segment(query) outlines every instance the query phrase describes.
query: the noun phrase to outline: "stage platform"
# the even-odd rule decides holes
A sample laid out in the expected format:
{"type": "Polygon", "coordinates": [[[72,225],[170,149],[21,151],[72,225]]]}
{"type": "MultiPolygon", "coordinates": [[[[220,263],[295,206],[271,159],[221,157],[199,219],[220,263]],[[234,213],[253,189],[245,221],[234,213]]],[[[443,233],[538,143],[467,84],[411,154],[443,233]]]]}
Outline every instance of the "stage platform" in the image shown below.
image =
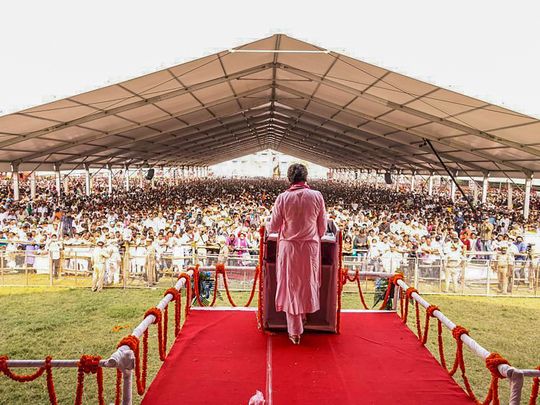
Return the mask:
{"type": "Polygon", "coordinates": [[[143,401],[144,405],[201,404],[248,404],[249,399],[258,389],[265,395],[266,405],[303,404],[419,404],[456,405],[473,403],[431,354],[393,312],[342,312],[341,334],[312,333],[304,335],[300,346],[292,345],[285,333],[271,334],[261,332],[257,329],[256,312],[250,309],[193,309],[181,333],[176,340],[169,355],[151,385],[143,401]]]}

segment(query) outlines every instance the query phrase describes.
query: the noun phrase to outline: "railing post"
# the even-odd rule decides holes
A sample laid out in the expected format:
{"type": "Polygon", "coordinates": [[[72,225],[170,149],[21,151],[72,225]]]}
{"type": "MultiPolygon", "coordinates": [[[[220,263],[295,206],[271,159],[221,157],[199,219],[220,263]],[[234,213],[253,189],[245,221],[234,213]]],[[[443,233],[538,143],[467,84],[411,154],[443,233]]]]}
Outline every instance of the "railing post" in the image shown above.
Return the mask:
{"type": "Polygon", "coordinates": [[[24,267],[26,283],[26,286],[29,286],[29,277],[28,268],[27,268],[25,263],[24,262],[24,267]]]}
{"type": "Polygon", "coordinates": [[[48,252],[49,258],[49,283],[52,288],[53,285],[53,263],[50,251],[48,252]]]}
{"type": "Polygon", "coordinates": [[[0,274],[1,284],[2,286],[5,285],[4,272],[4,252],[0,253],[0,274]]]}
{"type": "Polygon", "coordinates": [[[414,284],[414,288],[417,289],[418,289],[418,268],[419,264],[418,261],[418,257],[414,258],[414,279],[413,277],[414,284]]]}
{"type": "Polygon", "coordinates": [[[394,287],[394,295],[392,305],[392,309],[396,311],[397,311],[397,309],[398,303],[400,298],[401,288],[397,283],[394,287]]]}
{"type": "Polygon", "coordinates": [[[487,264],[486,291],[486,296],[488,296],[490,295],[490,291],[491,273],[491,256],[488,260],[487,258],[487,264]]]}
{"type": "Polygon", "coordinates": [[[123,285],[123,289],[127,289],[127,278],[129,275],[129,266],[130,262],[129,251],[130,247],[128,242],[127,241],[124,245],[125,250],[124,253],[122,263],[122,273],[123,285]]]}
{"type": "Polygon", "coordinates": [[[133,373],[132,370],[122,370],[123,380],[122,405],[132,405],[132,377],[133,373]]]}

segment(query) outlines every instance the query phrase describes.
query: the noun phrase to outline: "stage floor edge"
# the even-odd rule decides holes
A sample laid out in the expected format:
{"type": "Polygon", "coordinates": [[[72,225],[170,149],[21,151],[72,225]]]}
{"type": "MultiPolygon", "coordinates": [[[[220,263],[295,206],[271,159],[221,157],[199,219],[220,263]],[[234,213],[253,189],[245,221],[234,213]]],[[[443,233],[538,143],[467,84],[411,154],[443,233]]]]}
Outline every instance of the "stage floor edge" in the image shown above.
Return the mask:
{"type": "Polygon", "coordinates": [[[268,405],[311,404],[324,402],[328,404],[469,404],[474,403],[447,373],[394,312],[348,311],[342,313],[341,334],[315,333],[305,334],[299,346],[292,345],[285,333],[264,333],[257,330],[256,311],[250,308],[193,309],[181,333],[174,343],[167,358],[148,390],[142,403],[146,405],[191,404],[248,404],[250,398],[258,390],[262,392],[268,405]]]}

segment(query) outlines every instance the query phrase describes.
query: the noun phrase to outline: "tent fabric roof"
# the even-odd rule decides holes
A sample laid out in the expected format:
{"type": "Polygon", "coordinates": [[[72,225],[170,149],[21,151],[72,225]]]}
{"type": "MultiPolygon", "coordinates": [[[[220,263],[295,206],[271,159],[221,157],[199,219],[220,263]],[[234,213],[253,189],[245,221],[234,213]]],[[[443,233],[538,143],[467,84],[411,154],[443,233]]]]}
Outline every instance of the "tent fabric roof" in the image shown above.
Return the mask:
{"type": "Polygon", "coordinates": [[[399,74],[281,34],[276,35],[120,83],[0,117],[0,162],[7,166],[13,162],[24,170],[44,169],[56,162],[63,169],[73,169],[87,164],[94,167],[144,164],[206,166],[270,148],[332,168],[369,169],[385,170],[391,167],[421,173],[444,173],[442,165],[424,141],[430,140],[447,166],[461,174],[480,175],[487,173],[518,177],[540,171],[540,123],[538,119],[399,74]]]}

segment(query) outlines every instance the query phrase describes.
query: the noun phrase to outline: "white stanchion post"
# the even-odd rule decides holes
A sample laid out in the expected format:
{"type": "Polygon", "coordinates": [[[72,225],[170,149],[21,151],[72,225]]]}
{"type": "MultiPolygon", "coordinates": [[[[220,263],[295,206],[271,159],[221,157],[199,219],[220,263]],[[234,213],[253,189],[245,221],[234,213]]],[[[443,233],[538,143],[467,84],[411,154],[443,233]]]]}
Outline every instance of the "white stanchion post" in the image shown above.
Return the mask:
{"type": "Polygon", "coordinates": [[[85,190],[86,196],[90,196],[92,192],[91,187],[91,179],[90,168],[89,164],[85,164],[84,166],[85,172],[85,190]]]}
{"type": "Polygon", "coordinates": [[[431,173],[428,180],[428,195],[431,196],[433,195],[433,186],[434,180],[433,173],[431,173]]]}
{"type": "Polygon", "coordinates": [[[507,193],[507,208],[508,210],[512,210],[513,208],[513,193],[512,184],[510,180],[508,180],[507,183],[507,188],[508,186],[507,193]]]}
{"type": "Polygon", "coordinates": [[[15,163],[11,164],[12,177],[13,197],[15,201],[19,201],[20,199],[20,195],[19,174],[19,165],[15,163]]]}
{"type": "Polygon", "coordinates": [[[130,183],[129,170],[129,166],[126,164],[124,167],[124,173],[125,187],[125,191],[128,192],[129,192],[130,188],[130,183]]]}
{"type": "Polygon", "coordinates": [[[122,372],[123,380],[122,405],[132,405],[132,386],[133,382],[132,381],[133,371],[128,369],[123,369],[122,372]]]}
{"type": "Polygon", "coordinates": [[[55,179],[55,184],[58,198],[61,198],[62,195],[61,180],[60,164],[58,163],[54,163],[55,179]]]}
{"type": "Polygon", "coordinates": [[[35,200],[36,196],[36,173],[37,172],[33,171],[30,176],[30,195],[32,200],[35,200]]]}
{"type": "Polygon", "coordinates": [[[523,207],[523,218],[528,219],[530,211],[530,200],[532,184],[532,174],[529,174],[526,179],[525,184],[525,195],[523,207]]]}
{"type": "Polygon", "coordinates": [[[489,182],[489,174],[488,172],[484,174],[482,185],[482,202],[484,205],[487,201],[487,198],[489,182]]]}
{"type": "Polygon", "coordinates": [[[108,194],[111,195],[112,195],[113,189],[113,170],[111,165],[109,165],[107,170],[108,174],[108,194]]]}

